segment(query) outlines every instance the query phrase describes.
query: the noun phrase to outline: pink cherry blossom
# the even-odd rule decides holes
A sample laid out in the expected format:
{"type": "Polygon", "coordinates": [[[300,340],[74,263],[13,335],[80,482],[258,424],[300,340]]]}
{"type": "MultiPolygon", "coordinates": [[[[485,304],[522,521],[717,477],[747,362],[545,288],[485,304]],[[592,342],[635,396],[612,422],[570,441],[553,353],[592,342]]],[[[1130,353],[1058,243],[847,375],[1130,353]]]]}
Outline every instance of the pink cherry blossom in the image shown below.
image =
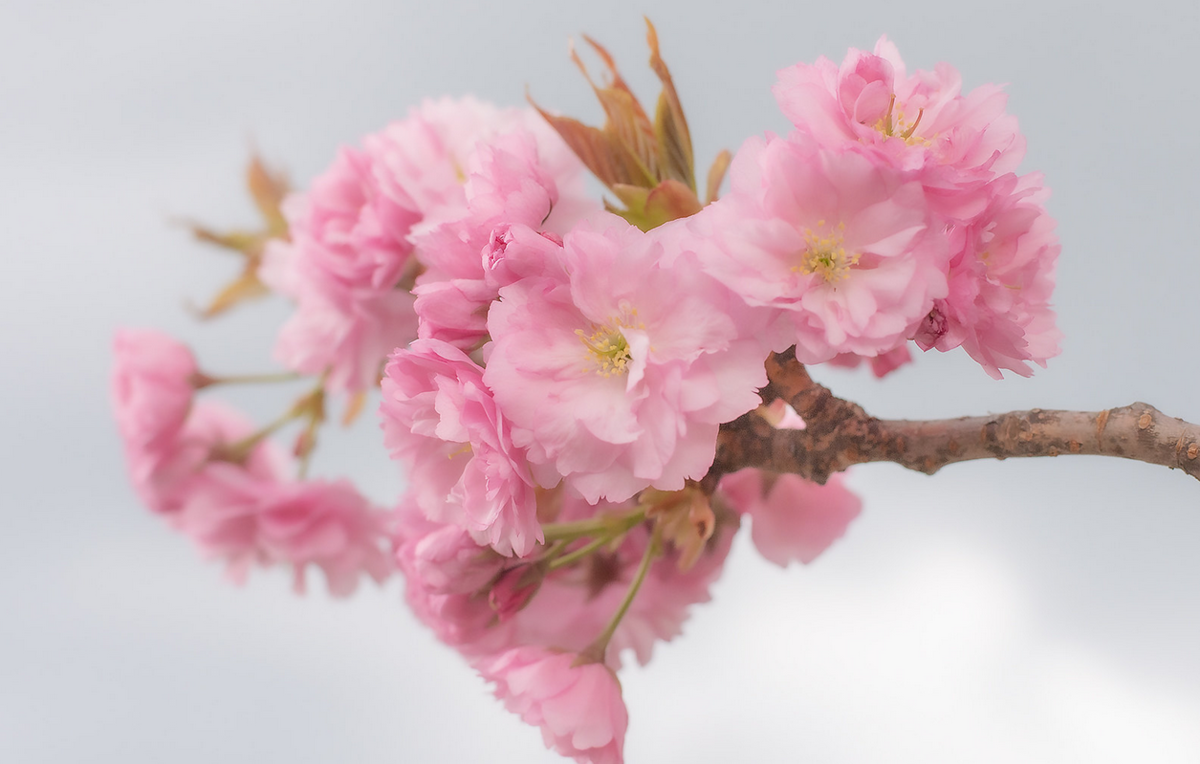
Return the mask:
{"type": "Polygon", "coordinates": [[[413,239],[426,269],[418,280],[416,309],[420,319],[419,336],[441,339],[468,350],[480,345],[486,335],[486,317],[489,304],[497,297],[497,289],[520,275],[530,275],[557,260],[559,240],[552,232],[564,232],[585,214],[599,209],[599,205],[584,195],[581,181],[582,165],[565,149],[557,135],[520,130],[479,145],[474,152],[465,189],[467,214],[429,229],[413,239]],[[536,236],[537,232],[550,233],[550,238],[536,236]]]}
{"type": "Polygon", "coordinates": [[[488,599],[489,586],[503,571],[506,560],[489,547],[478,545],[461,527],[428,519],[410,491],[401,501],[396,511],[393,538],[394,559],[405,580],[406,600],[418,618],[443,642],[468,655],[489,654],[513,646],[508,630],[497,629],[497,616],[488,599]]]}
{"type": "Polygon", "coordinates": [[[363,573],[380,582],[390,573],[390,560],[381,545],[385,538],[384,514],[375,509],[345,480],[330,482],[315,480],[299,482],[263,480],[238,464],[216,461],[207,465],[200,481],[185,503],[178,520],[179,529],[192,538],[208,556],[225,560],[229,576],[240,583],[254,564],[292,566],[296,590],[303,591],[305,566],[314,564],[324,572],[330,592],[339,597],[353,593],[363,573]]]}
{"type": "Polygon", "coordinates": [[[629,718],[615,673],[601,664],[589,663],[577,664],[578,656],[572,653],[556,652],[536,647],[517,647],[477,661],[474,666],[486,680],[495,684],[495,693],[510,711],[517,714],[527,723],[540,727],[547,747],[585,764],[620,764],[623,760],[623,747],[629,718]]]}
{"type": "Polygon", "coordinates": [[[296,310],[281,329],[274,350],[275,359],[294,371],[314,376],[327,372],[326,387],[332,391],[360,392],[376,386],[388,352],[415,339],[417,321],[413,307],[414,299],[410,293],[397,289],[385,290],[365,290],[346,294],[340,303],[328,300],[313,293],[298,297],[296,310]]]}
{"type": "MultiPolygon", "coordinates": [[[[147,503],[171,514],[178,513],[197,491],[202,489],[209,476],[207,469],[210,464],[221,459],[224,451],[254,434],[255,426],[240,413],[220,403],[201,400],[193,406],[183,427],[143,481],[135,483],[147,503]]],[[[239,462],[239,469],[250,480],[268,482],[284,480],[292,467],[289,457],[268,440],[263,440],[250,449],[239,462]]]]}
{"type": "Polygon", "coordinates": [[[416,322],[411,294],[396,288],[398,280],[418,267],[407,238],[412,226],[422,219],[422,213],[409,198],[392,196],[382,192],[371,155],[358,149],[342,149],[332,167],[314,182],[307,194],[290,196],[284,206],[291,239],[274,241],[267,247],[259,275],[271,288],[296,300],[297,310],[281,332],[274,354],[286,366],[302,373],[317,375],[329,369],[329,389],[356,392],[374,386],[382,359],[391,349],[416,337],[416,322]]]}
{"type": "Polygon", "coordinates": [[[915,336],[921,348],[945,351],[960,346],[992,376],[999,379],[1003,368],[1027,377],[1033,373],[1026,360],[1045,366],[1045,361],[1059,352],[1060,333],[1050,303],[1059,245],[1054,229],[1056,224],[1042,205],[1048,195],[1039,174],[1019,178],[1009,174],[989,185],[991,199],[987,209],[955,233],[962,244],[950,265],[949,296],[936,302],[915,336]]]}
{"type": "Polygon", "coordinates": [[[412,235],[443,220],[454,219],[467,212],[464,184],[467,162],[478,145],[498,133],[533,121],[532,110],[501,110],[471,98],[428,101],[400,121],[364,139],[362,149],[343,148],[332,166],[313,183],[307,194],[290,196],[283,208],[289,224],[289,241],[275,241],[267,248],[259,275],[269,286],[297,302],[297,311],[281,331],[274,353],[289,368],[312,375],[328,372],[327,385],[332,390],[356,392],[375,386],[386,354],[418,336],[413,296],[407,291],[423,266],[413,252],[412,235]]]}
{"type": "Polygon", "coordinates": [[[752,518],[751,537],[758,551],[767,559],[782,567],[794,560],[809,564],[845,533],[847,526],[861,512],[861,500],[844,486],[841,475],[833,475],[824,486],[791,474],[781,474],[768,479],[759,469],[747,468],[722,478],[719,488],[721,497],[736,511],[752,518]]]}
{"type": "Polygon", "coordinates": [[[472,154],[480,143],[518,128],[534,126],[537,130],[547,130],[532,109],[500,108],[470,96],[458,98],[427,99],[410,111],[407,117],[364,139],[364,148],[375,159],[380,187],[389,196],[409,199],[423,214],[423,225],[457,217],[465,211],[464,184],[472,154]]]}
{"type": "Polygon", "coordinates": [[[603,497],[618,502],[649,486],[670,490],[682,489],[685,479],[702,477],[713,460],[717,427],[760,404],[756,391],[766,380],[761,364],[765,354],[757,338],[742,338],[731,314],[737,299],[696,268],[663,265],[664,251],[689,247],[687,229],[669,225],[644,233],[611,215],[572,230],[564,239],[563,273],[523,279],[500,289],[500,300],[490,308],[488,323],[492,343],[483,377],[513,425],[513,442],[526,448],[540,485],[552,486],[561,474],[592,503],[603,497]]]}
{"type": "Polygon", "coordinates": [[[542,537],[536,514],[535,486],[523,449],[514,446],[508,425],[483,378],[484,370],[457,348],[437,340],[419,340],[393,354],[384,374],[381,410],[386,444],[394,457],[407,460],[414,466],[411,475],[418,503],[430,518],[459,525],[479,542],[489,544],[502,554],[525,555],[542,537]]]}
{"type": "Polygon", "coordinates": [[[1018,131],[1016,119],[1004,112],[1007,97],[997,85],[983,85],[965,96],[961,94],[961,76],[949,64],[938,64],[933,71],[917,71],[910,77],[895,45],[882,36],[871,53],[851,49],[840,67],[822,57],[813,65],[801,63],[780,71],[774,92],[781,108],[797,128],[828,148],[850,143],[872,147],[906,170],[924,170],[924,179],[933,186],[985,180],[1015,170],[1024,154],[1025,140],[1018,131]]]}
{"type": "MultiPolygon", "coordinates": [[[[112,377],[112,396],[114,411],[135,486],[145,484],[169,453],[183,426],[192,402],[197,365],[191,351],[183,344],[158,331],[128,329],[119,331],[114,338],[114,365],[112,377]]],[[[163,505],[156,501],[151,506],[157,511],[163,511],[163,505]]]]}
{"type": "Polygon", "coordinates": [[[824,150],[802,135],[789,139],[749,139],[732,162],[732,192],[691,219],[689,225],[710,244],[698,250],[705,269],[730,287],[750,305],[767,307],[780,321],[778,333],[770,335],[775,351],[796,343],[796,357],[805,363],[820,363],[847,352],[870,357],[892,350],[914,332],[938,298],[946,297],[948,244],[928,205],[921,184],[905,178],[875,155],[851,146],[837,150],[824,150]]]}

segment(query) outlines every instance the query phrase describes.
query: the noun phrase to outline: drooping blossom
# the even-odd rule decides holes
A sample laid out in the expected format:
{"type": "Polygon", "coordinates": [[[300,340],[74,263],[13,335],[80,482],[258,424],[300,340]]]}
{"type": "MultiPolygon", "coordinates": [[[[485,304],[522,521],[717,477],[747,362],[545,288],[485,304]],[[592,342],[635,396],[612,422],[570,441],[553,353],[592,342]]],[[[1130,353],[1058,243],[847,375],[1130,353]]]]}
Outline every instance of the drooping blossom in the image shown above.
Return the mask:
{"type": "MultiPolygon", "coordinates": [[[[962,184],[982,181],[1015,170],[1024,155],[1025,142],[1014,117],[1005,113],[1007,97],[998,86],[988,83],[962,96],[960,73],[943,62],[930,71],[918,71],[909,76],[897,49],[885,36],[879,39],[872,54],[851,48],[840,67],[822,56],[813,64],[800,63],[781,70],[773,90],[781,109],[798,129],[829,149],[847,144],[864,145],[885,155],[901,169],[921,172],[922,181],[932,188],[948,187],[962,192],[962,184]]],[[[951,194],[949,201],[961,204],[965,198],[951,194]]]]}
{"type": "Polygon", "coordinates": [[[281,362],[299,372],[315,375],[329,369],[329,389],[356,392],[373,386],[381,360],[395,345],[404,344],[417,334],[411,296],[396,284],[417,267],[407,236],[412,228],[423,216],[412,200],[403,194],[388,195],[381,189],[376,158],[357,148],[343,148],[332,166],[315,180],[306,194],[289,196],[282,208],[288,220],[290,241],[276,240],[268,245],[259,274],[265,283],[296,301],[296,311],[282,329],[274,351],[281,362]]]}
{"type": "Polygon", "coordinates": [[[955,233],[962,243],[950,264],[949,295],[936,301],[915,337],[919,347],[946,351],[960,346],[994,378],[1001,378],[1001,369],[1008,369],[1027,377],[1033,373],[1026,361],[1045,366],[1045,361],[1059,352],[1060,335],[1050,303],[1060,246],[1054,230],[1055,223],[1042,206],[1048,194],[1038,174],[1018,178],[1010,174],[992,182],[988,208],[955,233]]]}
{"type": "Polygon", "coordinates": [[[722,477],[719,488],[720,494],[734,510],[751,517],[751,537],[762,557],[784,568],[793,560],[807,564],[812,562],[835,541],[843,536],[849,524],[861,512],[861,500],[845,487],[840,475],[832,475],[826,484],[821,485],[792,474],[781,474],[768,479],[761,470],[749,468],[722,477]]]}
{"type": "Polygon", "coordinates": [[[834,150],[824,149],[804,136],[747,140],[732,162],[732,192],[688,221],[709,244],[699,249],[704,268],[735,291],[748,305],[765,307],[776,319],[772,350],[781,350],[794,343],[797,357],[802,363],[820,363],[849,352],[869,358],[890,351],[913,334],[936,300],[947,295],[948,244],[927,203],[921,184],[908,179],[872,154],[851,146],[834,150]]]}
{"type": "Polygon", "coordinates": [[[385,539],[385,514],[373,508],[348,481],[322,481],[264,480],[235,463],[215,461],[208,464],[179,514],[177,525],[181,531],[192,538],[207,556],[225,561],[228,576],[241,583],[254,564],[291,566],[297,592],[305,589],[305,567],[312,564],[323,571],[331,594],[344,597],[354,592],[362,574],[382,582],[391,570],[390,558],[382,546],[385,539]]]}
{"type": "Polygon", "coordinates": [[[114,339],[114,366],[112,376],[112,401],[133,484],[155,512],[169,511],[171,505],[154,486],[154,474],[169,457],[191,407],[197,366],[190,349],[176,340],[156,330],[119,330],[114,339]]]}
{"type": "Polygon", "coordinates": [[[408,348],[398,349],[391,357],[384,374],[381,413],[387,446],[394,456],[412,464],[410,476],[418,503],[430,518],[460,526],[481,543],[491,545],[502,554],[526,555],[542,537],[537,520],[535,484],[523,450],[514,444],[508,423],[483,378],[484,370],[459,349],[440,340],[417,340],[408,348]]]}
{"type": "Polygon", "coordinates": [[[381,545],[386,538],[382,513],[373,509],[347,482],[292,482],[288,458],[265,439],[258,439],[253,424],[229,408],[209,401],[192,404],[193,386],[200,379],[193,356],[185,346],[157,332],[125,331],[117,334],[113,397],[134,487],[152,510],[167,515],[173,527],[196,542],[209,555],[226,561],[231,576],[241,581],[252,564],[286,564],[294,567],[297,586],[302,586],[304,566],[312,563],[323,569],[334,594],[350,594],[363,571],[380,581],[390,570],[390,560],[381,545]]]}
{"type": "MultiPolygon", "coordinates": [[[[153,461],[140,465],[130,457],[134,487],[153,510],[172,515],[172,523],[179,523],[178,515],[209,477],[207,469],[214,461],[223,458],[225,452],[254,434],[254,426],[240,414],[227,406],[209,401],[200,401],[191,408],[184,424],[153,461]]],[[[288,456],[268,441],[263,440],[244,452],[238,459],[239,470],[252,480],[271,482],[285,479],[290,467],[288,456]]]]}
{"type": "Polygon", "coordinates": [[[393,544],[395,562],[404,579],[406,600],[414,613],[442,642],[470,654],[504,649],[510,646],[504,636],[493,629],[496,617],[487,600],[488,586],[502,571],[505,559],[489,547],[478,545],[462,527],[430,520],[416,503],[413,494],[409,492],[401,501],[396,511],[393,544]]]}
{"type": "Polygon", "coordinates": [[[501,133],[533,121],[532,110],[500,109],[469,97],[426,102],[403,119],[364,139],[361,148],[343,148],[332,166],[314,182],[307,193],[290,197],[284,205],[291,240],[270,243],[259,275],[266,284],[297,302],[296,314],[283,326],[275,351],[280,361],[296,371],[314,375],[328,372],[327,385],[332,390],[358,392],[373,386],[387,353],[417,337],[417,322],[409,289],[423,266],[415,255],[411,235],[442,220],[455,219],[466,212],[465,183],[467,163],[478,145],[501,133]]]}
{"type": "Polygon", "coordinates": [[[628,717],[619,682],[613,672],[603,664],[578,662],[579,655],[568,652],[558,652],[536,647],[517,647],[477,661],[474,666],[486,680],[495,684],[495,693],[508,709],[530,724],[541,728],[545,744],[556,752],[587,764],[621,764],[628,717]]]}
{"type": "MultiPolygon", "coordinates": [[[[398,509],[394,546],[397,563],[404,575],[408,602],[418,616],[441,640],[471,658],[519,646],[544,647],[578,652],[585,649],[603,631],[625,596],[651,536],[648,527],[634,527],[616,548],[599,551],[571,566],[549,571],[528,559],[502,557],[489,547],[479,545],[460,527],[427,519],[409,493],[398,509]]],[[[725,518],[695,564],[681,571],[678,551],[669,547],[651,565],[634,601],[611,638],[605,662],[616,671],[629,650],[642,665],[649,661],[656,643],[678,637],[693,605],[709,601],[709,588],[721,573],[736,527],[735,518],[725,518]]],[[[556,520],[569,522],[607,515],[618,516],[633,509],[632,503],[590,505],[579,495],[561,490],[543,494],[556,520]]],[[[564,552],[584,545],[582,540],[564,552]]]]}
{"type": "Polygon", "coordinates": [[[489,309],[488,328],[491,339],[484,378],[513,427],[513,442],[527,449],[539,484],[549,488],[562,476],[591,503],[603,497],[618,502],[649,486],[669,490],[681,489],[688,478],[701,479],[713,460],[718,426],[759,405],[756,389],[766,382],[762,364],[765,353],[757,337],[743,337],[731,314],[739,308],[737,298],[696,268],[663,264],[666,250],[690,247],[686,227],[668,225],[644,233],[611,215],[572,230],[564,239],[563,273],[523,279],[499,289],[500,300],[489,309]]]}

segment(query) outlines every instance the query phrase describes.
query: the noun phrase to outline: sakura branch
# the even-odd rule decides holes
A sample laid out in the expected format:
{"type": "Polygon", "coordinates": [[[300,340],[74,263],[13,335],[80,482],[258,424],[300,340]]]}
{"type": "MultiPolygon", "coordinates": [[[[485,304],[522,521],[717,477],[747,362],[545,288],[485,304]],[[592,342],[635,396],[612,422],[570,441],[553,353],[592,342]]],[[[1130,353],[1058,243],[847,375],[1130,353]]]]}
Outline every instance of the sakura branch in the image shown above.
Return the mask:
{"type": "Polygon", "coordinates": [[[1200,480],[1200,426],[1167,416],[1145,402],[1094,412],[1034,409],[995,415],[924,421],[882,420],[869,415],[858,405],[840,398],[812,380],[791,351],[771,355],[766,364],[770,382],[760,391],[765,399],[783,399],[804,418],[806,429],[775,429],[763,417],[751,413],[723,426],[714,463],[704,482],[714,487],[723,475],[749,467],[780,473],[790,473],[824,484],[830,476],[855,464],[889,461],[931,475],[949,464],[971,460],[1070,455],[1105,455],[1134,460],[1181,470],[1200,480]]]}
{"type": "Polygon", "coordinates": [[[114,405],[132,482],[147,506],[242,581],[254,566],[289,566],[300,590],[310,567],[322,570],[334,595],[350,594],[361,580],[402,575],[408,604],[421,621],[487,679],[510,710],[542,730],[547,746],[581,762],[620,763],[628,718],[616,673],[630,657],[646,664],[655,646],[679,635],[693,605],[706,601],[744,518],[758,552],[778,565],[813,562],[860,515],[861,503],[835,473],[862,462],[890,461],[929,473],[958,460],[1081,453],[1114,455],[1180,468],[1200,478],[1200,430],[1142,404],[1098,413],[1036,411],[933,422],[880,421],[810,380],[807,365],[869,366],[881,378],[912,361],[912,350],[963,351],[990,376],[1029,375],[1057,354],[1060,336],[1050,302],[1059,247],[1040,174],[1016,174],[1026,145],[999,87],[986,85],[964,94],[950,65],[909,74],[894,44],[882,37],[871,52],[851,50],[840,66],[824,58],[781,70],[773,93],[794,131],[750,137],[735,154],[718,153],[700,189],[688,120],[651,26],[649,64],[663,87],[655,108],[643,108],[602,46],[586,40],[607,76],[597,81],[574,52],[605,115],[600,127],[541,108],[501,108],[470,97],[433,99],[337,154],[327,170],[298,192],[255,159],[246,180],[264,221],[261,230],[224,233],[195,225],[197,237],[241,254],[244,267],[201,313],[209,318],[272,292],[294,305],[274,344],[278,372],[224,375],[202,370],[187,346],[154,331],[121,331],[115,343],[114,405]],[[385,447],[408,477],[404,495],[377,507],[347,481],[306,477],[332,406],[350,423],[372,395],[377,400],[385,447]],[[293,384],[307,390],[260,426],[210,398],[231,384],[293,384]],[[583,185],[585,168],[605,184],[606,199],[595,199],[583,185]]]}

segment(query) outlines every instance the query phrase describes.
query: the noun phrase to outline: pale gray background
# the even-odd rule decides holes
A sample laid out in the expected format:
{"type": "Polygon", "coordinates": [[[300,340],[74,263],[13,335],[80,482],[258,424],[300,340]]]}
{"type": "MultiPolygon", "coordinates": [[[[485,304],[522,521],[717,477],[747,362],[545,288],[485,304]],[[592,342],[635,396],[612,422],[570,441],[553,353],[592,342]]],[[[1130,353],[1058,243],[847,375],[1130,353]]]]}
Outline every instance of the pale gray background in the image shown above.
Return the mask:
{"type": "MultiPolygon", "coordinates": [[[[208,369],[258,371],[286,307],[272,302],[204,327],[182,311],[234,272],[235,261],[191,243],[167,219],[185,214],[229,225],[254,220],[238,176],[251,139],[303,183],[329,163],[337,146],[377,129],[426,95],[472,93],[506,104],[520,103],[526,83],[543,104],[595,120],[600,114],[566,56],[566,39],[584,30],[612,47],[632,83],[652,98],[640,13],[653,17],[691,119],[700,162],[756,133],[787,128],[768,91],[777,68],[892,36],[913,68],[951,61],[970,85],[1004,81],[1030,144],[1024,169],[1045,171],[1064,246],[1056,301],[1066,339],[1062,356],[1031,380],[992,381],[962,354],[928,356],[883,384],[853,373],[822,376],[877,414],[926,418],[1039,406],[1098,408],[1142,399],[1199,422],[1197,328],[1197,3],[730,2],[722,9],[694,3],[475,3],[103,2],[6,0],[0,6],[0,467],[0,762],[553,762],[535,731],[509,716],[451,651],[436,644],[405,610],[396,584],[337,603],[317,585],[306,599],[292,598],[283,575],[263,573],[238,590],[139,505],[128,487],[107,405],[110,336],[117,325],[156,325],[192,341],[208,369]]],[[[1200,762],[1200,483],[1164,469],[1096,457],[958,465],[931,479],[886,465],[858,469],[850,479],[867,506],[847,538],[811,568],[782,571],[764,564],[741,538],[711,604],[698,608],[681,641],[661,647],[650,667],[622,674],[631,716],[629,762],[1200,762]]],[[[317,456],[322,475],[353,474],[380,500],[401,486],[369,415],[363,426],[317,456]]],[[[277,403],[249,392],[237,398],[264,417],[277,403]]]]}

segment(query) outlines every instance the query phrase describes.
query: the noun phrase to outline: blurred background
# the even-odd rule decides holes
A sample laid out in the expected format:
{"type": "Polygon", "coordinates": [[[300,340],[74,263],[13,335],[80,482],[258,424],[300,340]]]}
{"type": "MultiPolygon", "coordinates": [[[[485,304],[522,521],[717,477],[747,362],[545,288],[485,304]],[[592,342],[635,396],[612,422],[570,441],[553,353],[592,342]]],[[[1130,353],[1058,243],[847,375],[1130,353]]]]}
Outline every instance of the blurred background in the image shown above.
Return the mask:
{"type": "MultiPolygon", "coordinates": [[[[116,326],[157,326],[193,344],[205,369],[226,373],[263,371],[286,305],[270,300],[204,325],[186,313],[237,271],[238,261],[193,242],[174,221],[186,216],[224,227],[256,222],[240,173],[253,145],[303,185],[330,163],[338,146],[380,128],[426,96],[471,93],[504,104],[521,104],[527,86],[541,104],[598,123],[601,112],[566,56],[568,38],[584,32],[606,44],[647,100],[657,95],[646,61],[642,13],[654,20],[692,126],[699,166],[753,134],[788,129],[769,92],[777,68],[892,37],[912,70],[950,61],[967,86],[1003,81],[1030,145],[1023,170],[1045,172],[1063,245],[1056,302],[1065,351],[1032,379],[991,380],[965,354],[929,355],[881,383],[858,372],[823,372],[820,379],[879,416],[929,418],[1041,407],[1097,409],[1145,399],[1169,414],[1200,422],[1197,310],[1198,94],[1194,50],[1200,15],[1196,2],[789,2],[495,3],[4,0],[0,7],[0,522],[0,762],[555,762],[535,730],[506,713],[478,678],[407,613],[398,581],[336,602],[315,579],[307,597],[295,598],[283,573],[260,572],[241,590],[142,508],[128,486],[107,399],[111,336],[116,326]]],[[[859,467],[848,478],[866,506],[845,539],[809,568],[772,568],[740,537],[723,578],[674,643],[660,646],[651,665],[621,675],[632,719],[626,747],[629,762],[1200,762],[1200,485],[1179,473],[1125,461],[1082,457],[954,465],[932,478],[887,465],[859,467]]],[[[321,475],[351,475],[377,501],[392,502],[403,484],[369,412],[355,429],[327,437],[313,465],[321,475]]],[[[232,397],[264,419],[282,404],[268,391],[245,390],[232,397]]]]}

